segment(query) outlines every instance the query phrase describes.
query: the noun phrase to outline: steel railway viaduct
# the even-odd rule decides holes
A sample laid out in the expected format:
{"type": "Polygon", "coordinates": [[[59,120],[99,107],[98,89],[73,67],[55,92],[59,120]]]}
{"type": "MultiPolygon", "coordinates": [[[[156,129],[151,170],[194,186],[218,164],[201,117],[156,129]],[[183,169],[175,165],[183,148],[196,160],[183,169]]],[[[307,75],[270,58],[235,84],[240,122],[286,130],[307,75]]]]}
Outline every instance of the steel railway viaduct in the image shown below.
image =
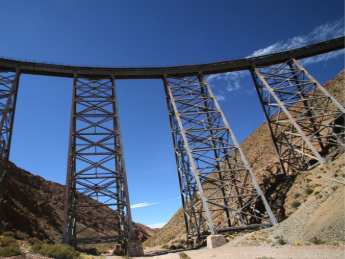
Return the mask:
{"type": "Polygon", "coordinates": [[[222,231],[275,225],[277,222],[233,133],[204,76],[214,74],[244,70],[250,71],[263,109],[283,174],[294,173],[322,163],[344,151],[345,144],[344,107],[327,92],[301,65],[297,60],[345,48],[343,37],[295,49],[269,55],[190,66],[130,68],[86,67],[30,62],[0,58],[0,87],[1,127],[0,146],[1,158],[0,211],[2,215],[7,170],[20,74],[31,74],[74,78],[65,200],[63,242],[73,244],[117,241],[134,239],[117,103],[115,85],[115,79],[163,79],[174,147],[187,235],[216,234],[222,231]]]}

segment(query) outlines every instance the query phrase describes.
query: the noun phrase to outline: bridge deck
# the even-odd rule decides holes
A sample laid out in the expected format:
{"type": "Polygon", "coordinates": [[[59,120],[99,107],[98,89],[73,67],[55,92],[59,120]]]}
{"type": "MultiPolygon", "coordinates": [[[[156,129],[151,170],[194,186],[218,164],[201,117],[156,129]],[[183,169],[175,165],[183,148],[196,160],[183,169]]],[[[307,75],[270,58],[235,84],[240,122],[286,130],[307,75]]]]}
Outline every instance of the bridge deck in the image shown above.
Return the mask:
{"type": "Polygon", "coordinates": [[[87,78],[100,78],[111,75],[114,75],[116,79],[139,79],[162,78],[165,73],[170,77],[183,77],[195,74],[202,70],[204,75],[214,74],[244,70],[249,69],[252,65],[257,66],[266,66],[285,62],[292,57],[296,59],[301,59],[337,50],[344,48],[344,43],[345,37],[341,37],[335,39],[307,46],[300,48],[273,54],[262,56],[214,63],[199,65],[150,68],[110,68],[88,67],[81,67],[51,64],[17,61],[0,58],[0,70],[10,70],[20,67],[23,74],[29,74],[53,76],[73,78],[74,73],[87,78]]]}

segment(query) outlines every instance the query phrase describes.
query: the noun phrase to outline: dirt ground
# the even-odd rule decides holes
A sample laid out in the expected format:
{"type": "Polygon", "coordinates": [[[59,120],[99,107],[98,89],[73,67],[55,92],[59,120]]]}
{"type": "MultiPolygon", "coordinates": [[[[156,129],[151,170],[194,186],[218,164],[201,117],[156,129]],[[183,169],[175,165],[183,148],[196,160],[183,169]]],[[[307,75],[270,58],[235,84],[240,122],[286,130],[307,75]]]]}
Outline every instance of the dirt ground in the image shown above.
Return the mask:
{"type": "MultiPolygon", "coordinates": [[[[198,250],[186,251],[184,252],[192,259],[239,259],[280,259],[345,259],[345,247],[343,246],[294,246],[286,246],[260,247],[221,247],[214,249],[203,248],[198,250]]],[[[150,258],[161,259],[180,259],[178,252],[162,255],[147,257],[135,257],[135,259],[146,259],[150,258]]],[[[102,258],[106,259],[123,258],[118,256],[110,256],[102,258]]]]}

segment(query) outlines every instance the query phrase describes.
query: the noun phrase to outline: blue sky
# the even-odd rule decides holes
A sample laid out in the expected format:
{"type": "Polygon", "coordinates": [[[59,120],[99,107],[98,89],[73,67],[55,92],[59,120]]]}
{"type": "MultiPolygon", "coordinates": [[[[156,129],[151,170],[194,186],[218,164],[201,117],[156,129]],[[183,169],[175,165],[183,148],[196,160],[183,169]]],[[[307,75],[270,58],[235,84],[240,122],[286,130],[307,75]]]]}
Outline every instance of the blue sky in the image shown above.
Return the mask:
{"type": "MultiPolygon", "coordinates": [[[[344,1],[338,0],[329,2],[312,0],[296,1],[178,1],[86,1],[76,0],[8,1],[0,0],[1,7],[0,14],[0,56],[60,63],[102,66],[150,66],[193,64],[265,54],[304,45],[342,35],[344,31],[344,1]]],[[[133,220],[151,226],[160,226],[168,221],[181,205],[177,174],[162,80],[117,80],[116,82],[128,180],[133,220]]],[[[27,75],[21,75],[10,160],[20,167],[51,181],[65,184],[72,87],[72,79],[27,75]]],[[[248,71],[208,76],[208,80],[239,142],[243,140],[264,121],[264,116],[254,89],[254,85],[248,71]]],[[[337,75],[344,66],[344,51],[341,50],[301,61],[306,68],[321,84],[337,75]]]]}

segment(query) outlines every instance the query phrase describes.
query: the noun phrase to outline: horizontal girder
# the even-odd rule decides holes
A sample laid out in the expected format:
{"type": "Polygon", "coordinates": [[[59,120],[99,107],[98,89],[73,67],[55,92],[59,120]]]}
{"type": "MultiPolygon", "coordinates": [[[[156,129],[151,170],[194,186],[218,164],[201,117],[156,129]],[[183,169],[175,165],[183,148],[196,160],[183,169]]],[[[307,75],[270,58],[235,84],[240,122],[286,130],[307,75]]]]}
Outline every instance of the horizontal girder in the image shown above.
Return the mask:
{"type": "Polygon", "coordinates": [[[0,69],[15,69],[20,68],[22,74],[29,74],[53,76],[73,78],[75,73],[84,78],[103,78],[113,74],[115,79],[146,79],[163,78],[164,73],[171,77],[184,77],[193,75],[201,71],[205,75],[244,70],[248,70],[253,66],[266,66],[285,62],[292,57],[296,59],[301,59],[337,50],[344,48],[344,37],[340,37],[335,39],[295,49],[263,56],[224,61],[206,64],[191,65],[187,66],[153,67],[124,68],[94,67],[86,67],[62,65],[51,63],[39,63],[22,61],[18,61],[0,58],[0,69]]]}

